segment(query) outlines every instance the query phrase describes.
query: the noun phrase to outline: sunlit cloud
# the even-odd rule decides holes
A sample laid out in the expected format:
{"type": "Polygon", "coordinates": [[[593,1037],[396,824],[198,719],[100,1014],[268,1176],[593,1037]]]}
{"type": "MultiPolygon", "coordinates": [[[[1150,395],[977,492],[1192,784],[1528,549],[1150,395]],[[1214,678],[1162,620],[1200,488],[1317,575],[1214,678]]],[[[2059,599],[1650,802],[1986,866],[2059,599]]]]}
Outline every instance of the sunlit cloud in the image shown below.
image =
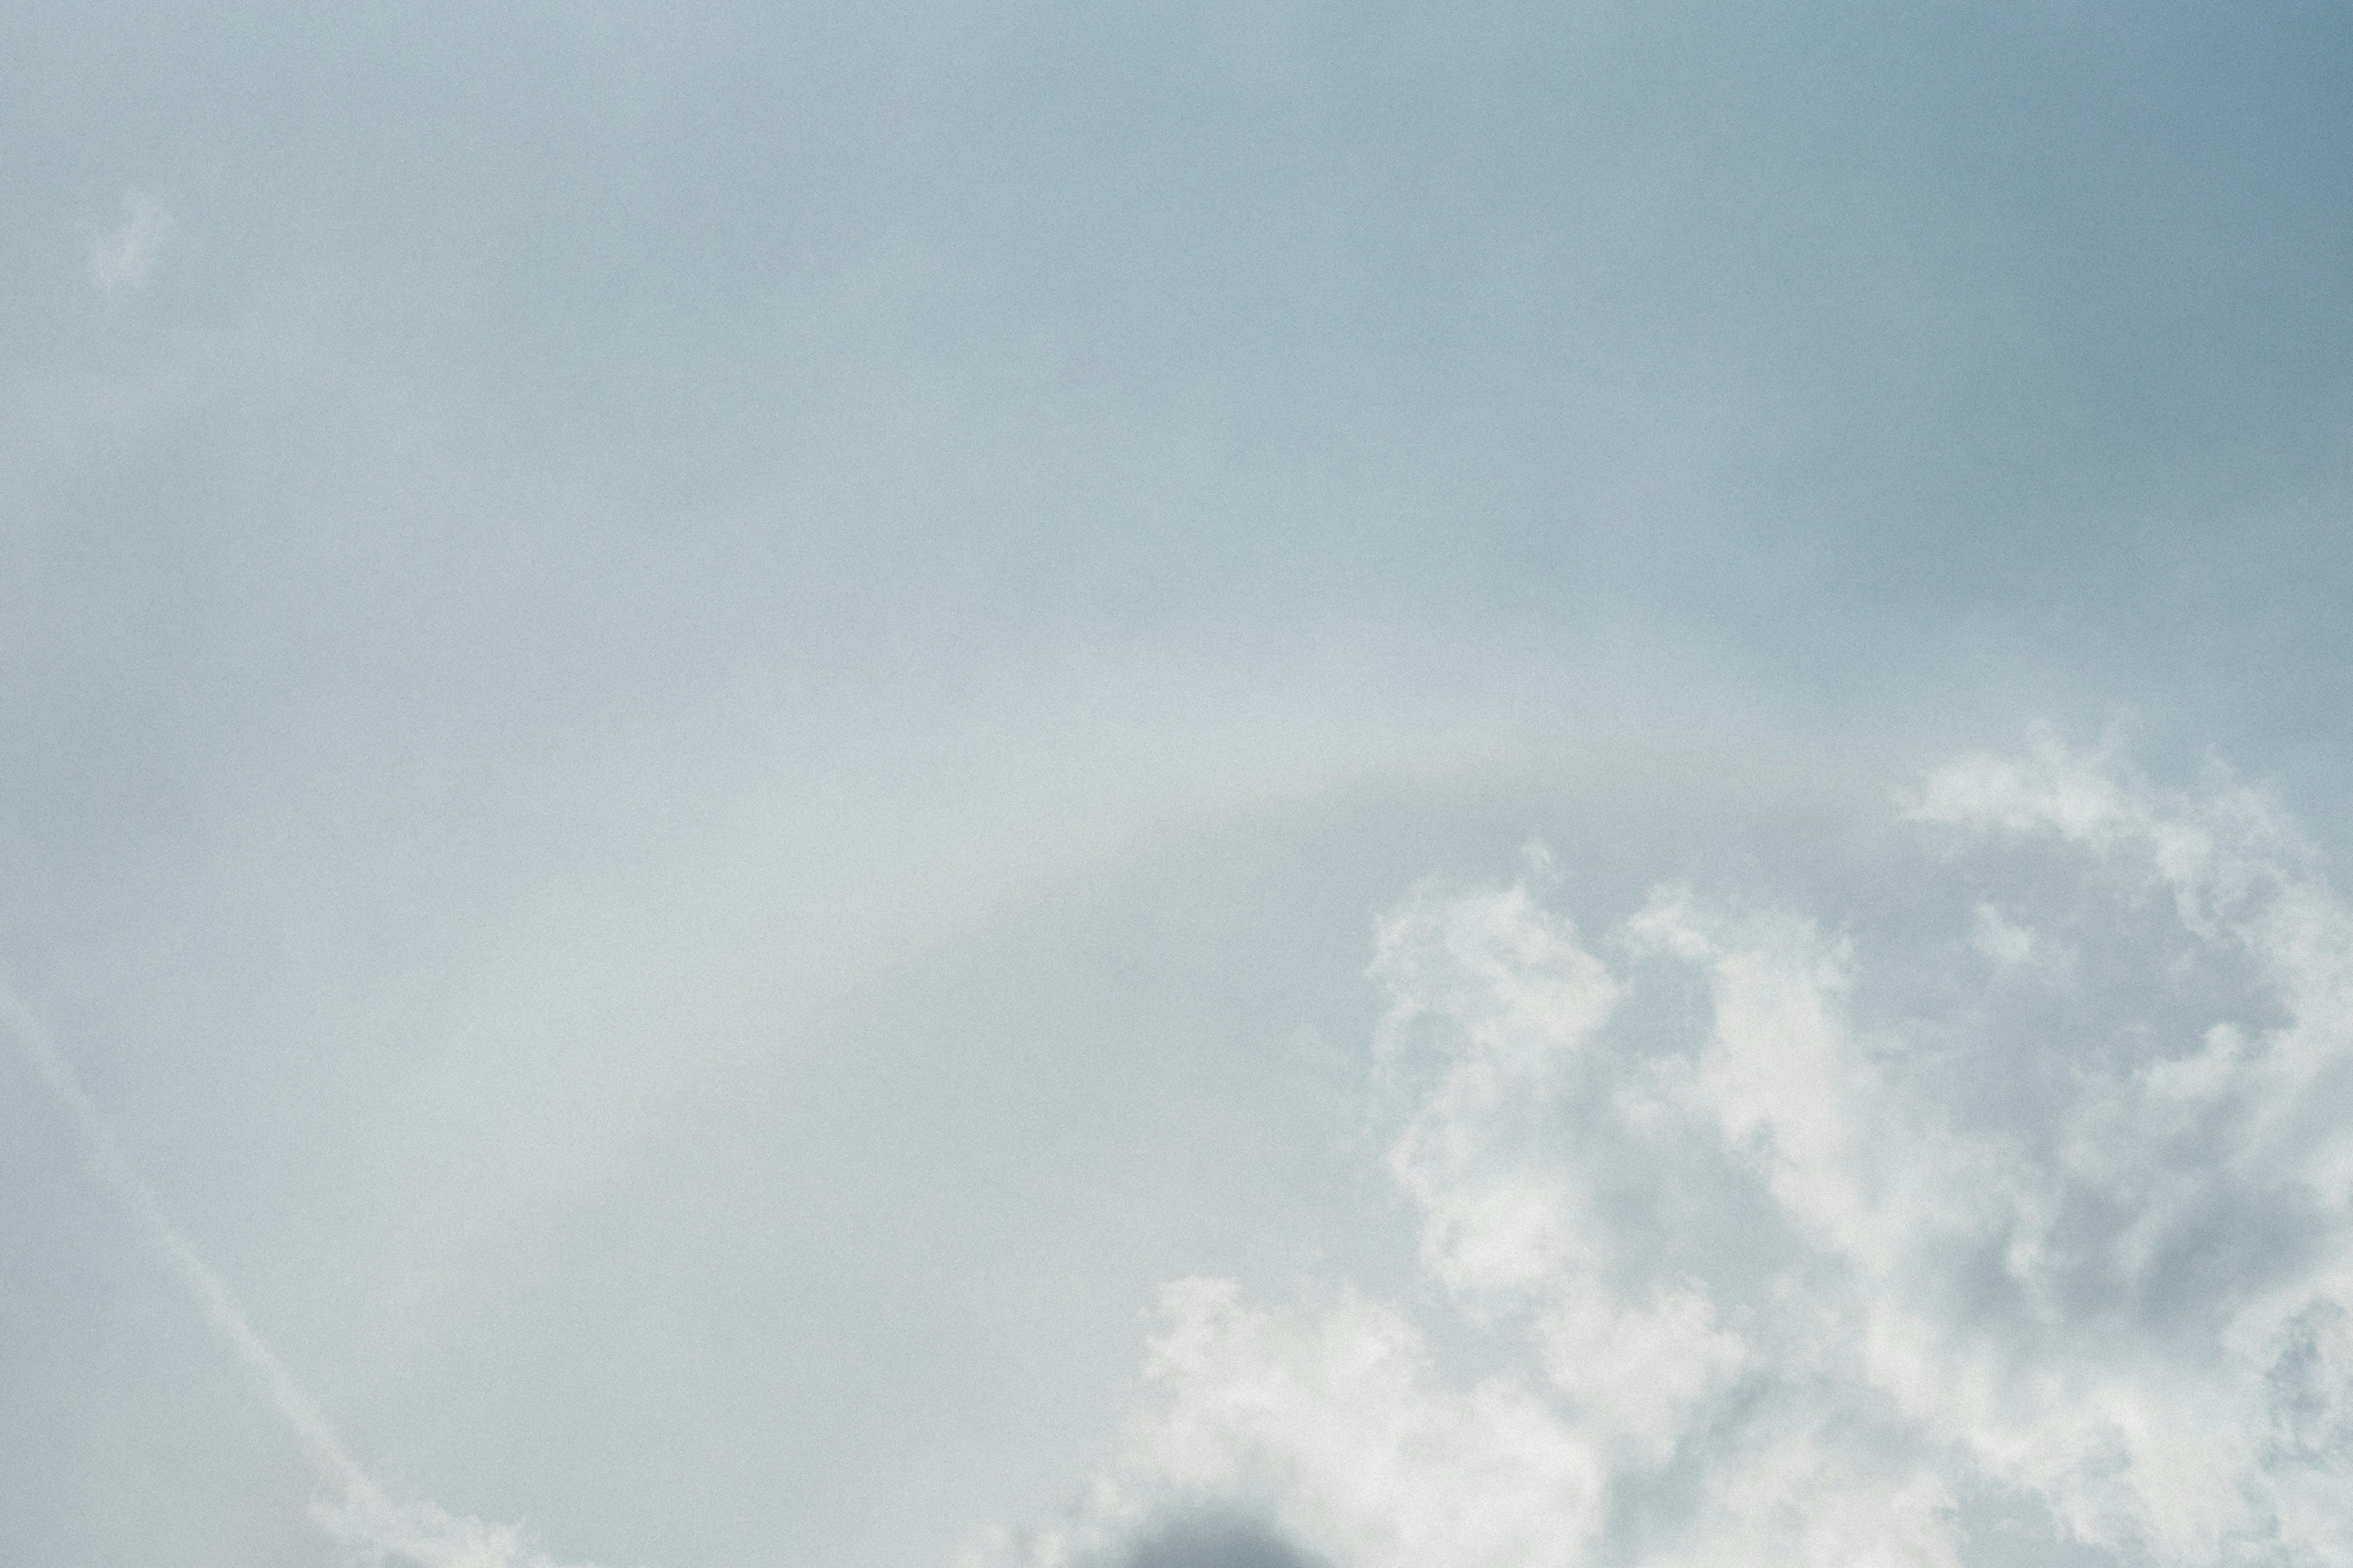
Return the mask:
{"type": "Polygon", "coordinates": [[[1335,1279],[1271,1300],[1229,1279],[1169,1286],[1124,1450],[1070,1515],[976,1546],[973,1562],[1051,1568],[1139,1563],[1169,1521],[1241,1509],[1304,1556],[1362,1568],[1529,1568],[1535,1564],[2007,1564],[2076,1552],[2123,1564],[2353,1563],[2353,910],[2316,877],[2268,802],[2244,790],[2172,797],[2044,736],[2022,757],[1977,757],[1934,773],[1902,813],[1949,907],[1941,924],[1832,929],[1804,911],[1668,886],[1589,942],[1535,876],[1499,889],[1423,892],[1382,922],[1373,973],[1388,997],[1374,1061],[1403,1103],[1385,1162],[1413,1217],[1419,1286],[1392,1300],[1335,1279]],[[2034,963],[2055,943],[2084,962],[2034,963]]]}

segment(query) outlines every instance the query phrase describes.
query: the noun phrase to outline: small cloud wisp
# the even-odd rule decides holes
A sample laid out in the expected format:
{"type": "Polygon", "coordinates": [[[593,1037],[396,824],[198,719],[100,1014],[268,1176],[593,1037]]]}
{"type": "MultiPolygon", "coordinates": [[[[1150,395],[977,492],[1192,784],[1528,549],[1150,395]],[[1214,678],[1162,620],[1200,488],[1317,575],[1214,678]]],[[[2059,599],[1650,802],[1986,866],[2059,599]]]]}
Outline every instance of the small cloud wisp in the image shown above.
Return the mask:
{"type": "Polygon", "coordinates": [[[110,232],[90,237],[88,258],[91,279],[106,293],[142,289],[153,273],[165,238],[172,226],[172,218],[161,204],[146,195],[134,193],[124,199],[122,222],[110,232]]]}
{"type": "Polygon", "coordinates": [[[271,1407],[326,1489],[312,1505],[312,1518],[333,1543],[344,1568],[559,1568],[554,1561],[531,1547],[520,1529],[459,1517],[428,1501],[396,1502],[357,1462],[323,1415],[255,1327],[226,1281],[204,1260],[122,1152],[112,1129],[46,1028],[5,986],[0,986],[0,1019],[16,1036],[28,1064],[72,1119],[97,1173],[124,1205],[166,1273],[196,1308],[216,1337],[258,1376],[271,1407]]]}

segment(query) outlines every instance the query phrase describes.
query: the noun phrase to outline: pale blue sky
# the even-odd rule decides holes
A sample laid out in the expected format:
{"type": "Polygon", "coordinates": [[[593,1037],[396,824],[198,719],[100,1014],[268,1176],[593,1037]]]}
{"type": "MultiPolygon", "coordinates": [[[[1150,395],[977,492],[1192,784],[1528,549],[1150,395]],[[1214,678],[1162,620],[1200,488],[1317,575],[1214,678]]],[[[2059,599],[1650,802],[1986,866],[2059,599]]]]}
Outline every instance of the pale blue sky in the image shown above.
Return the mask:
{"type": "MultiPolygon", "coordinates": [[[[119,6],[16,6],[0,35],[0,977],[59,1038],[140,1168],[370,1467],[461,1513],[529,1521],[560,1558],[613,1563],[944,1563],[972,1531],[1057,1505],[1117,1426],[1153,1285],[1179,1275],[1398,1268],[1361,1168],[1371,922],[1421,877],[1508,878],[1527,838],[1548,837],[1604,921],[1675,875],[1739,889],[1849,885],[1854,824],[1909,767],[2052,722],[2186,784],[2218,758],[2267,785],[2331,855],[2353,843],[2353,531],[2343,523],[2353,397],[2353,24],[2331,5],[1454,5],[119,6]]],[[[322,1562],[298,1459],[152,1270],[28,1079],[0,1100],[0,1560],[29,1565],[322,1562]]]]}

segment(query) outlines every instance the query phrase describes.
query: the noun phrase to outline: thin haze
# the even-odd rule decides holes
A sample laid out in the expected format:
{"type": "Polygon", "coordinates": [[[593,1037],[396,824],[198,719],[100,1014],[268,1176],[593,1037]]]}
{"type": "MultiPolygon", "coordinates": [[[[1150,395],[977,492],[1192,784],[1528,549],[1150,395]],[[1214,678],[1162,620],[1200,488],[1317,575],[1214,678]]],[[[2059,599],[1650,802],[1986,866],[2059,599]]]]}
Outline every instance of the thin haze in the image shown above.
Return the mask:
{"type": "Polygon", "coordinates": [[[2353,700],[2346,427],[2353,408],[2353,24],[2337,6],[1075,5],[198,6],[96,3],[0,15],[0,972],[21,1054],[0,1100],[0,1562],[280,1568],[367,1560],[1348,1568],[1413,1560],[1655,1565],[1753,1556],[1968,1564],[2326,1562],[2343,1458],[2337,1153],[2295,1110],[2327,1075],[2353,700]]]}

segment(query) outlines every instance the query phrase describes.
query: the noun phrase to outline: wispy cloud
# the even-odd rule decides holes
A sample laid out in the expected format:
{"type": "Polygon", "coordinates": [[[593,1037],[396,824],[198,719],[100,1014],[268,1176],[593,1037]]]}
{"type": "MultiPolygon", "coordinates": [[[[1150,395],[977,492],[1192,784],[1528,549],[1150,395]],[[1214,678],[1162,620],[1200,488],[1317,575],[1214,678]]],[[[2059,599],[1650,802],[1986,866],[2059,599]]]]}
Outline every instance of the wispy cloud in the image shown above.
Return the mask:
{"type": "Polygon", "coordinates": [[[552,1560],[531,1547],[519,1529],[454,1516],[429,1501],[397,1502],[358,1464],[325,1416],[258,1331],[227,1284],[201,1257],[125,1156],[111,1127],[47,1031],[5,986],[0,986],[0,1021],[16,1036],[29,1065],[72,1117],[98,1174],[127,1206],[156,1257],[220,1342],[257,1375],[269,1403],[325,1488],[311,1513],[349,1568],[558,1568],[552,1560]]]}
{"type": "Polygon", "coordinates": [[[111,230],[92,237],[89,244],[88,258],[91,278],[107,293],[143,288],[153,271],[163,246],[172,227],[172,217],[160,203],[144,194],[133,193],[123,198],[121,222],[111,230]]]}
{"type": "Polygon", "coordinates": [[[1670,887],[1593,946],[1531,886],[1419,898],[1382,924],[1375,973],[1390,999],[1377,1059],[1408,1100],[1387,1164],[1416,1215],[1422,1289],[1388,1301],[1336,1282],[1271,1302],[1223,1279],[1170,1286],[1127,1447],[1072,1516],[977,1547],[976,1562],[1043,1568],[1133,1562],[1161,1520],[1205,1506],[1252,1510],[1301,1551],[1356,1568],[1527,1568],[1538,1564],[2004,1564],[2089,1551],[2118,1564],[2353,1564],[2353,910],[2307,871],[2268,805],[2247,793],[2168,798],[2044,736],[2025,758],[1976,758],[1930,778],[1906,819],[1957,856],[1945,932],[1831,931],[1793,910],[1735,906],[1670,887]],[[2010,910],[1999,931],[2063,940],[2084,965],[2021,964],[2020,939],[1988,941],[1988,891],[2010,910]],[[1959,984],[1905,992],[1874,960],[1926,958],[1959,984]]]}

